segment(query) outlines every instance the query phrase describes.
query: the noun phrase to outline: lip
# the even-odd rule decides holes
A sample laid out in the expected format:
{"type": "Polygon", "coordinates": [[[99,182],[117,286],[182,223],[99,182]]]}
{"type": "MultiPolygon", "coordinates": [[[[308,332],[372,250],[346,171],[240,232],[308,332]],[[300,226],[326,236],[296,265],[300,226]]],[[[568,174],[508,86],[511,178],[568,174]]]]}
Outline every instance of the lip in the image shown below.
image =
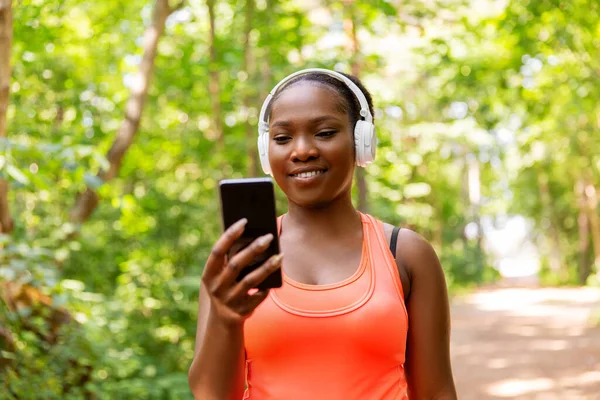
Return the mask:
{"type": "Polygon", "coordinates": [[[319,171],[327,172],[327,168],[317,167],[304,167],[302,168],[294,169],[290,174],[289,172],[288,176],[296,178],[298,178],[293,175],[295,175],[308,172],[319,171]]]}
{"type": "Polygon", "coordinates": [[[293,174],[289,174],[289,178],[297,185],[301,185],[302,187],[309,186],[316,184],[322,180],[328,171],[328,169],[324,168],[307,167],[305,168],[300,168],[293,171],[293,174]],[[302,177],[295,175],[305,172],[312,172],[314,171],[321,171],[323,172],[307,177],[302,177]]]}
{"type": "Polygon", "coordinates": [[[309,185],[311,186],[316,183],[323,179],[326,174],[326,172],[325,172],[318,174],[308,177],[290,176],[289,178],[297,185],[305,186],[309,185]]]}

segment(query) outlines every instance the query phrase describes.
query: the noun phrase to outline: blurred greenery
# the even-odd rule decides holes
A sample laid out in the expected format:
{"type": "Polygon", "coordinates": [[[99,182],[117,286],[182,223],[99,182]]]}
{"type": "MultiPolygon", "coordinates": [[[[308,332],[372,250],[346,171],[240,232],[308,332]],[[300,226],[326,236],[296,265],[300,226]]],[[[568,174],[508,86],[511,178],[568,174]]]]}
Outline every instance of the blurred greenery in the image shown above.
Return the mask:
{"type": "MultiPolygon", "coordinates": [[[[9,181],[8,200],[16,229],[0,235],[0,399],[191,399],[186,374],[193,355],[199,281],[205,259],[221,229],[215,188],[219,178],[251,176],[256,171],[255,130],[261,100],[278,80],[301,67],[325,67],[350,72],[353,62],[360,66],[362,80],[374,95],[379,141],[377,161],[366,169],[368,211],[379,219],[415,230],[431,241],[441,258],[451,292],[498,279],[492,241],[482,233],[486,223],[499,228],[509,216],[524,216],[530,227],[527,238],[539,249],[542,282],[557,284],[599,284],[600,235],[597,189],[600,182],[600,42],[599,3],[595,0],[533,0],[487,1],[453,0],[358,1],[214,0],[214,39],[206,2],[188,0],[170,14],[160,41],[139,130],[114,180],[101,179],[110,162],[105,157],[125,116],[126,101],[136,86],[136,73],[142,60],[144,32],[151,26],[155,1],[21,0],[13,3],[14,36],[10,63],[12,68],[6,139],[0,138],[0,178],[9,181]],[[101,200],[91,217],[80,223],[69,218],[77,197],[87,187],[98,192],[101,200]],[[360,50],[352,50],[345,27],[350,17],[354,21],[360,50]],[[212,113],[218,103],[220,115],[212,113]]],[[[285,212],[284,196],[278,191],[279,212],[285,212]]]]}

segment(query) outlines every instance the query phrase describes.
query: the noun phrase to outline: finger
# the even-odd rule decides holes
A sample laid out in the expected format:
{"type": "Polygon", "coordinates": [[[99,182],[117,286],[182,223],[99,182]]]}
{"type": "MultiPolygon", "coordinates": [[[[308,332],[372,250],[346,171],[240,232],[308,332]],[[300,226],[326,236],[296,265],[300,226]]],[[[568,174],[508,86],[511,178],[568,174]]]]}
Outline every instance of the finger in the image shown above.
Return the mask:
{"type": "Polygon", "coordinates": [[[265,299],[269,293],[269,288],[264,290],[259,290],[252,294],[248,296],[246,300],[240,306],[238,313],[243,316],[249,316],[265,299]]]}
{"type": "Polygon", "coordinates": [[[247,222],[247,218],[243,218],[230,226],[219,238],[213,247],[207,261],[203,276],[204,281],[212,281],[213,278],[219,274],[225,262],[226,255],[229,250],[237,239],[242,235],[245,226],[247,222]]]}
{"type": "Polygon", "coordinates": [[[238,276],[242,269],[251,263],[254,259],[265,251],[273,240],[273,234],[267,234],[256,239],[248,246],[244,249],[236,254],[228,261],[227,266],[223,271],[220,281],[222,287],[227,288],[231,286],[238,276]]]}
{"type": "Polygon", "coordinates": [[[256,287],[268,277],[272,273],[281,268],[283,258],[283,254],[278,254],[273,256],[258,268],[247,275],[234,287],[230,294],[231,298],[242,298],[247,295],[249,290],[256,287]]]}

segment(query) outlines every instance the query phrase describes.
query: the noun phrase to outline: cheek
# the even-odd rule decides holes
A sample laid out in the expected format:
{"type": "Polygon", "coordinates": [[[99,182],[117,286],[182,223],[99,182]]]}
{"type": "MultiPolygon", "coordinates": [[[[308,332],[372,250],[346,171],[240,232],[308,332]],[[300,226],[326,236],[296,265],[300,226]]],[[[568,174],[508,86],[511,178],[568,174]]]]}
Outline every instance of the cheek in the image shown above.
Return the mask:
{"type": "Polygon", "coordinates": [[[335,149],[330,153],[338,159],[338,162],[346,162],[353,165],[355,158],[355,145],[353,135],[349,135],[349,136],[336,143],[335,149]]]}
{"type": "Polygon", "coordinates": [[[268,152],[269,162],[272,168],[273,169],[280,168],[282,164],[285,159],[285,155],[282,146],[278,146],[271,143],[269,147],[268,152]]]}
{"type": "Polygon", "coordinates": [[[268,154],[269,158],[269,162],[273,176],[277,183],[281,186],[285,174],[283,172],[285,168],[284,164],[286,160],[286,154],[282,146],[270,146],[268,154]]]}

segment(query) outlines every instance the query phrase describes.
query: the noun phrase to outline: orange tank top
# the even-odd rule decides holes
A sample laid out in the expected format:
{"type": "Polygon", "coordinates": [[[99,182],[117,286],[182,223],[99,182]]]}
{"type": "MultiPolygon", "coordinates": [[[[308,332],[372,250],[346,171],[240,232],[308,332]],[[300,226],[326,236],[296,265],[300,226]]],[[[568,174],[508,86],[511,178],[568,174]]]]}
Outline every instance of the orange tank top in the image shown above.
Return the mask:
{"type": "MultiPolygon", "coordinates": [[[[309,285],[296,282],[283,274],[284,282],[282,288],[271,290],[269,295],[245,323],[244,334],[246,357],[246,391],[243,399],[260,400],[360,400],[385,400],[408,399],[404,368],[408,320],[399,273],[385,237],[382,223],[369,215],[362,214],[363,241],[360,265],[354,274],[340,282],[327,285],[309,285]]],[[[277,222],[281,231],[281,216],[277,222]]]]}

